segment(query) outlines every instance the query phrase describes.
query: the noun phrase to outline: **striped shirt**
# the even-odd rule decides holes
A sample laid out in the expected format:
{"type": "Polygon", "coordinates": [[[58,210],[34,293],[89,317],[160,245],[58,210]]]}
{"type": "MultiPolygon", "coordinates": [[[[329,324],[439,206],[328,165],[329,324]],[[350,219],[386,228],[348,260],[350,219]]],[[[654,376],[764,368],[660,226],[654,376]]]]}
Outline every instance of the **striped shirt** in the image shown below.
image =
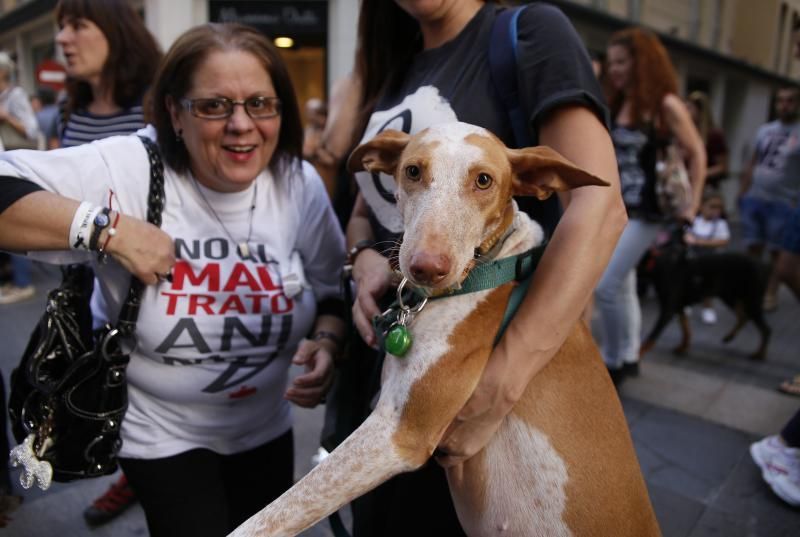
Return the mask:
{"type": "Polygon", "coordinates": [[[59,120],[60,136],[62,147],[67,147],[85,144],[96,140],[118,135],[128,135],[144,127],[143,107],[139,104],[110,115],[96,115],[83,110],[74,111],[67,121],[66,127],[61,130],[61,120],[59,120]]]}

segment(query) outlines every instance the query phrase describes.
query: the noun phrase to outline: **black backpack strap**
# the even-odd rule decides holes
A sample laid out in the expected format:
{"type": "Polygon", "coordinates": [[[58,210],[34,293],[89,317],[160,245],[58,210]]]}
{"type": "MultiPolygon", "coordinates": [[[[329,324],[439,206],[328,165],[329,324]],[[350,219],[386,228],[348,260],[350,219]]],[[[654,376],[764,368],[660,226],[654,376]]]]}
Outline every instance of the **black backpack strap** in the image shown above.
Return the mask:
{"type": "MultiPolygon", "coordinates": [[[[533,143],[528,126],[528,118],[520,101],[517,67],[518,20],[526,5],[508,8],[500,12],[494,21],[491,33],[488,56],[491,78],[495,92],[505,109],[513,131],[516,148],[530,147],[533,143]]],[[[520,209],[527,213],[543,228],[546,237],[551,237],[561,216],[562,210],[557,196],[553,196],[543,201],[531,198],[517,199],[520,209]]]]}
{"type": "Polygon", "coordinates": [[[521,106],[519,95],[517,72],[517,26],[519,17],[526,5],[502,10],[494,22],[491,34],[489,49],[489,63],[492,82],[496,92],[506,110],[513,130],[517,147],[526,147],[531,145],[531,139],[528,131],[526,117],[521,106]]]}

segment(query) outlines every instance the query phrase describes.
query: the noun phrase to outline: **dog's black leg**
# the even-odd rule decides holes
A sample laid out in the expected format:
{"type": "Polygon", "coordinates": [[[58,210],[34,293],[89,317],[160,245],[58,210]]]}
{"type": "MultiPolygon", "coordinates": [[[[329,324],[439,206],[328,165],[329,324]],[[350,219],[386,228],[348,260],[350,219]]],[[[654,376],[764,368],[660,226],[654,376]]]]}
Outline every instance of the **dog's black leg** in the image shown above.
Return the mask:
{"type": "Polygon", "coordinates": [[[762,361],[766,359],[767,348],[771,333],[771,329],[764,318],[762,305],[758,303],[747,308],[747,313],[750,319],[754,322],[760,333],[760,344],[757,351],[749,356],[750,359],[755,360],[762,361]]]}
{"type": "Polygon", "coordinates": [[[691,332],[688,317],[682,310],[678,313],[682,335],[682,339],[680,343],[672,352],[677,355],[683,355],[687,354],[691,339],[691,332]]]}
{"type": "Polygon", "coordinates": [[[747,317],[744,311],[744,308],[741,302],[738,302],[734,310],[736,315],[736,321],[733,327],[729,333],[723,337],[722,341],[725,343],[728,343],[733,340],[733,339],[738,332],[747,321],[747,317]]]}

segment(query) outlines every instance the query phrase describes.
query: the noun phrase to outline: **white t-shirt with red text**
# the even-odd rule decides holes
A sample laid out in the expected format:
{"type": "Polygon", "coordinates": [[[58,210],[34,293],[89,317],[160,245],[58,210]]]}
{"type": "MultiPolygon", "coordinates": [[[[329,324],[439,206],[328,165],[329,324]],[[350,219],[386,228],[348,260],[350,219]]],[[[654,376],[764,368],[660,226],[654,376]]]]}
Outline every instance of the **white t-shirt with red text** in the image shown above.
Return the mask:
{"type": "MultiPolygon", "coordinates": [[[[284,398],[290,362],[299,341],[309,332],[316,315],[316,302],[339,295],[339,275],[344,257],[343,237],[319,175],[306,163],[280,179],[265,171],[243,192],[223,194],[203,188],[203,194],[222,224],[214,217],[190,176],[181,176],[165,168],[165,203],[161,228],[174,239],[177,259],[172,281],[145,288],[137,325],[138,346],[128,366],[129,407],[122,426],[123,445],[120,456],[136,458],[162,458],[202,446],[226,455],[251,449],[282,435],[291,427],[290,405],[284,398]],[[291,253],[296,250],[302,259],[307,287],[293,299],[284,295],[282,281],[291,253]],[[238,242],[247,237],[255,189],[249,257],[242,259],[228,233],[238,242]]],[[[129,216],[146,219],[150,167],[143,143],[135,136],[123,136],[66,149],[47,152],[19,151],[0,155],[0,176],[22,177],[69,198],[106,206],[111,195],[112,207],[129,216]]],[[[32,252],[32,257],[58,263],[92,261],[111,319],[116,319],[129,285],[129,274],[114,260],[99,265],[89,252],[32,252]]]]}

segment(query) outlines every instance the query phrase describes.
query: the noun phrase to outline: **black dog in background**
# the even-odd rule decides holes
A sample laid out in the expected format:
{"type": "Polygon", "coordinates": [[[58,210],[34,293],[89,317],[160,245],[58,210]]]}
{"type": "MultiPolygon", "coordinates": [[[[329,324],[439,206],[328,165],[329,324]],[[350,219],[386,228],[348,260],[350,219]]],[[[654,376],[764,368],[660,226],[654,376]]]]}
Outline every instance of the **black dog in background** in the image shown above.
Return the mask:
{"type": "Polygon", "coordinates": [[[694,254],[684,241],[685,226],[677,225],[671,231],[669,241],[654,254],[654,258],[649,261],[651,282],[655,289],[659,304],[659,315],[655,325],[640,347],[640,357],[649,351],[666,326],[675,315],[679,316],[682,332],[682,340],[673,352],[677,354],[686,354],[691,340],[690,326],[684,308],[700,302],[707,297],[717,297],[735,312],[737,320],[733,328],[721,341],[729,343],[748,320],[753,321],[761,335],[760,346],[749,358],[764,361],[771,330],[764,319],[763,300],[768,274],[767,267],[743,253],[729,252],[694,254]]]}

